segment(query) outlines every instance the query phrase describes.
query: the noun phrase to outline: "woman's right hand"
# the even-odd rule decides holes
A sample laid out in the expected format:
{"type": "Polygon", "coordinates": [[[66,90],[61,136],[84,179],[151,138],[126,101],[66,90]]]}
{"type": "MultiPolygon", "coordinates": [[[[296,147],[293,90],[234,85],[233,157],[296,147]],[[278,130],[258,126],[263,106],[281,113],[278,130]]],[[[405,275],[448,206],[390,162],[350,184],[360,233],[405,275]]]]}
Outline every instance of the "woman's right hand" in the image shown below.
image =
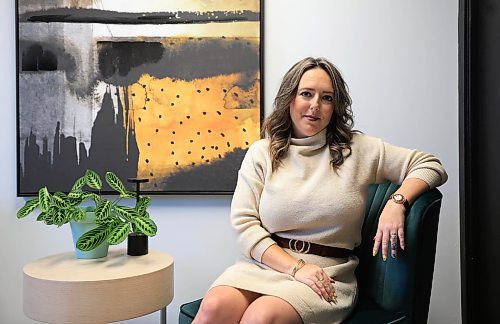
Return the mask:
{"type": "Polygon", "coordinates": [[[305,284],[315,291],[319,296],[327,301],[336,303],[336,299],[337,297],[333,285],[335,281],[327,275],[323,269],[316,265],[307,263],[295,273],[295,279],[305,284]]]}

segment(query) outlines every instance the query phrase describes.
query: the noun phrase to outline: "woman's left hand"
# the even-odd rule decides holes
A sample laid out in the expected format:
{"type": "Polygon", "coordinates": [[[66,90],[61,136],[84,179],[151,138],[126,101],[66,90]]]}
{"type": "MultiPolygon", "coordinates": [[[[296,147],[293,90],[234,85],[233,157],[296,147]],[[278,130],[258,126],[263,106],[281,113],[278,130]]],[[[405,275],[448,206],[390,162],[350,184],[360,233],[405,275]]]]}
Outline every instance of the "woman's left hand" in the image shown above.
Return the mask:
{"type": "Polygon", "coordinates": [[[389,247],[391,252],[391,255],[394,259],[397,255],[398,240],[401,248],[403,251],[405,248],[404,233],[405,207],[401,204],[397,204],[390,199],[386,204],[380,216],[376,234],[374,238],[373,255],[375,256],[378,252],[381,246],[383,261],[387,260],[389,247]]]}
{"type": "Polygon", "coordinates": [[[303,283],[308,286],[319,295],[319,297],[327,301],[336,303],[337,297],[333,283],[335,282],[332,277],[331,279],[328,275],[322,268],[314,264],[307,263],[298,270],[295,274],[294,278],[298,281],[303,283]]]}

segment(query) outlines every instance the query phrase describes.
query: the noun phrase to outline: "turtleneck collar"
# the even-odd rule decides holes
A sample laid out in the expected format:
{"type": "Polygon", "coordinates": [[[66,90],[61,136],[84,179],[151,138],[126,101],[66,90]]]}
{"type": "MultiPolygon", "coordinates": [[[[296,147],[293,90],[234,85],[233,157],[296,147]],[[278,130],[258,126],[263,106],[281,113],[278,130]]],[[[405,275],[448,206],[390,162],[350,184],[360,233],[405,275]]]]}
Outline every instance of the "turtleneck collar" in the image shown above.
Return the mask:
{"type": "Polygon", "coordinates": [[[313,149],[319,148],[323,147],[326,143],[326,132],[327,132],[326,128],[316,134],[312,136],[303,138],[295,138],[291,137],[290,141],[290,145],[299,146],[307,146],[313,149]]]}

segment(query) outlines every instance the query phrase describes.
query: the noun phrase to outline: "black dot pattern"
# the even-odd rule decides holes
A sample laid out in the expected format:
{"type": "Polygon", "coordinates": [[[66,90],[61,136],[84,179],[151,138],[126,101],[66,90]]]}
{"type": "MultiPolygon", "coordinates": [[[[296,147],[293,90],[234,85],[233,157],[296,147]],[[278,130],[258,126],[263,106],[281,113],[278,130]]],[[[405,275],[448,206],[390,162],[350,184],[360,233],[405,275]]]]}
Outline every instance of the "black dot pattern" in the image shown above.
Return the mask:
{"type": "MultiPolygon", "coordinates": [[[[140,164],[143,169],[143,175],[164,179],[165,174],[163,168],[169,163],[177,169],[213,163],[218,159],[223,159],[234,150],[238,148],[246,149],[254,141],[259,137],[254,124],[260,122],[259,114],[255,117],[255,112],[243,108],[255,108],[256,97],[254,92],[231,85],[219,88],[212,83],[203,84],[200,80],[196,81],[196,86],[188,81],[172,79],[156,80],[149,81],[142,78],[140,82],[130,87],[129,99],[132,103],[134,110],[130,110],[130,115],[141,128],[141,138],[147,138],[147,150],[140,150],[140,164]],[[219,99],[221,103],[214,107],[213,102],[218,102],[219,99]],[[161,165],[162,171],[156,168],[161,165]]],[[[158,186],[153,178],[151,185],[158,186]]],[[[196,37],[193,41],[205,41],[196,37]]],[[[174,46],[178,46],[177,42],[173,41],[174,46]]]]}

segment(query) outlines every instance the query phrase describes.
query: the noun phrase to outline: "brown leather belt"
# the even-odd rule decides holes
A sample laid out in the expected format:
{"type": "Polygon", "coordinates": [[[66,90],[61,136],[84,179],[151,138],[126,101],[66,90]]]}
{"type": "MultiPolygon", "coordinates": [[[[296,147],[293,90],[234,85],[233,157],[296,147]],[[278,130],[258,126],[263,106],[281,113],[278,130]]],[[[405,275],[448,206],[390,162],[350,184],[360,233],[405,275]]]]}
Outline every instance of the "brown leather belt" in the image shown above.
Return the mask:
{"type": "Polygon", "coordinates": [[[296,252],[300,253],[313,254],[326,257],[347,258],[352,252],[351,250],[337,247],[332,247],[299,240],[293,239],[289,239],[278,236],[274,234],[271,234],[271,238],[282,248],[288,248],[296,252]]]}

